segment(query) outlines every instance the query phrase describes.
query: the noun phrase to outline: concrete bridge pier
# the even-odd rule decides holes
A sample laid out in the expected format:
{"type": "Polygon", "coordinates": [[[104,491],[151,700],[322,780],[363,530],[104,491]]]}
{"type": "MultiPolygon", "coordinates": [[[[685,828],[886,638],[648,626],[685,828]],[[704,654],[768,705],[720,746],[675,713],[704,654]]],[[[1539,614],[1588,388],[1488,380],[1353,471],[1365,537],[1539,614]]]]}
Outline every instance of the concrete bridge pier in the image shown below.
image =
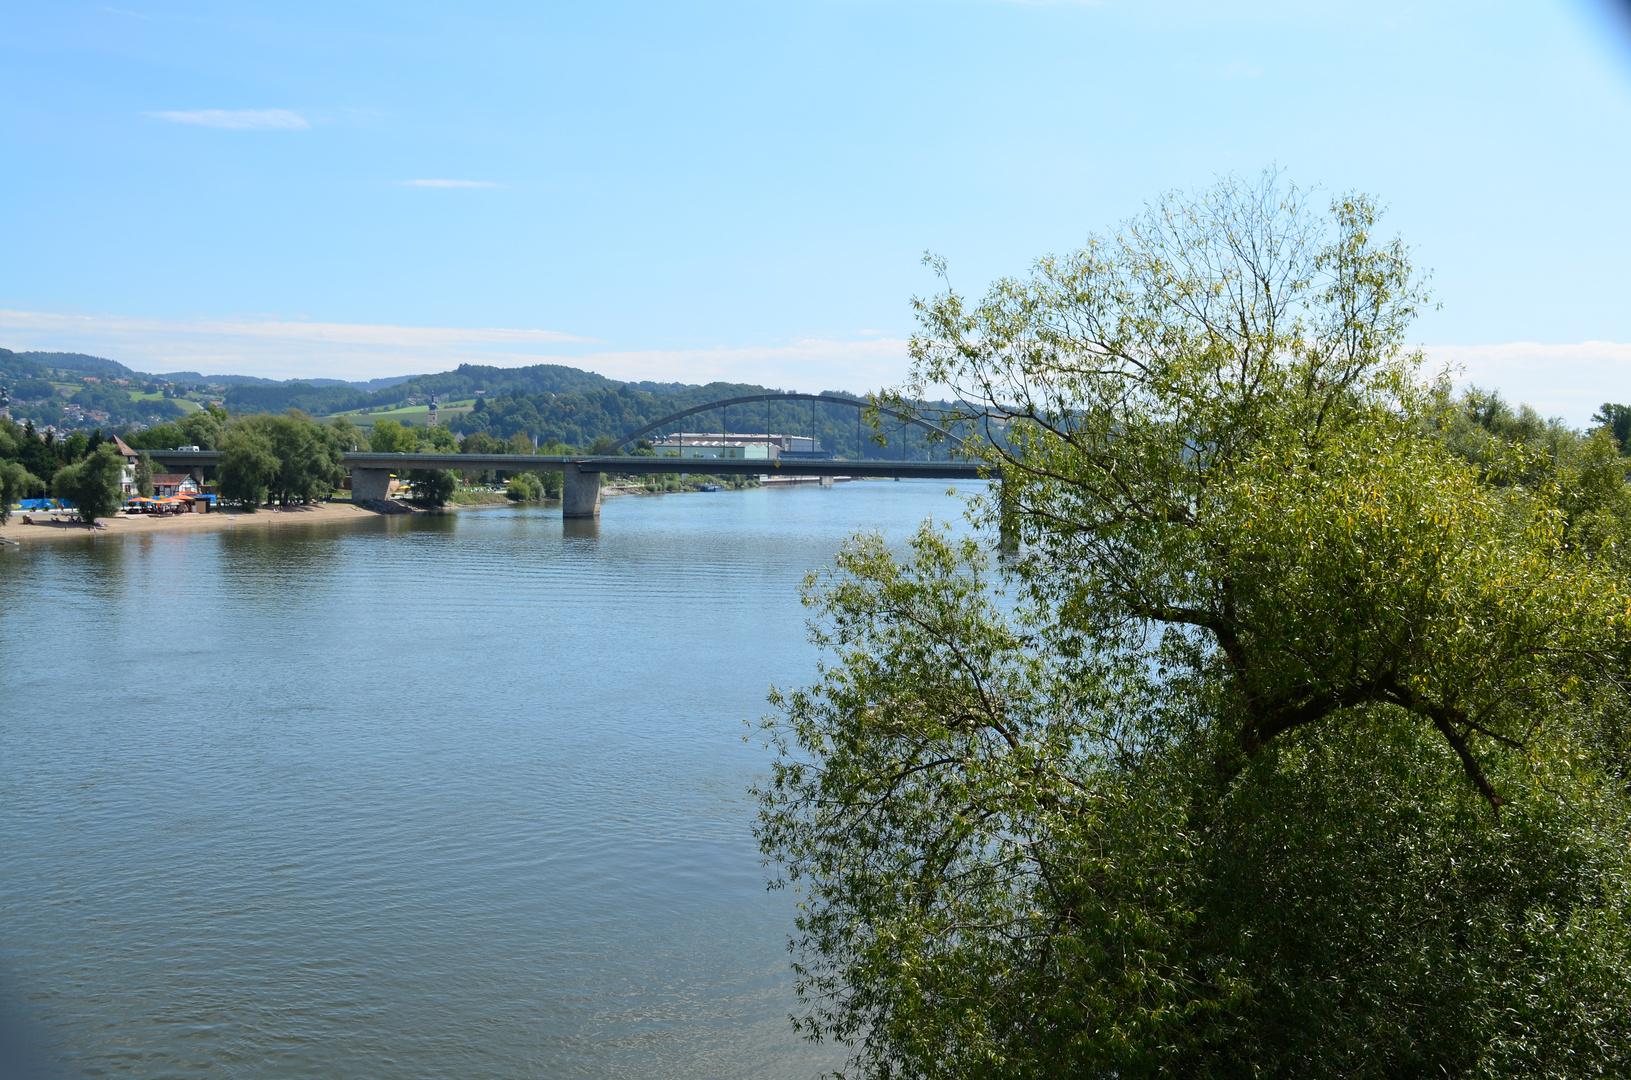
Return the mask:
{"type": "Polygon", "coordinates": [[[1006,554],[1016,554],[1020,547],[1016,509],[1010,497],[1006,480],[999,478],[997,482],[998,490],[999,520],[999,551],[1006,554]]]}
{"type": "Polygon", "coordinates": [[[354,501],[375,500],[386,500],[389,496],[391,470],[382,468],[365,468],[355,467],[351,469],[352,481],[352,497],[354,501]]]}
{"type": "Polygon", "coordinates": [[[600,511],[601,489],[601,472],[597,470],[581,469],[576,462],[566,462],[563,466],[563,482],[562,505],[563,518],[571,519],[598,518],[600,511]]]}

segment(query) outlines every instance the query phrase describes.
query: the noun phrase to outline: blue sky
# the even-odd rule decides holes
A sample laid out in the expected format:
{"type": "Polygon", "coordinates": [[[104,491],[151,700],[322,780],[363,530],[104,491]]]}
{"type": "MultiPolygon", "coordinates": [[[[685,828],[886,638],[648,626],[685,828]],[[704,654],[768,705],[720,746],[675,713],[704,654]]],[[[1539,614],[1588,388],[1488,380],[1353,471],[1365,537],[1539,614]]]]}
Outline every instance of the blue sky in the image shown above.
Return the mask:
{"type": "Polygon", "coordinates": [[[947,257],[956,286],[970,291],[1133,213],[1158,193],[1276,164],[1301,185],[1372,191],[1390,208],[1386,224],[1412,244],[1443,306],[1417,327],[1433,356],[1579,423],[1602,400],[1631,401],[1631,32],[1593,3],[1138,3],[382,4],[12,3],[0,25],[0,346],[94,351],[145,369],[365,378],[481,362],[565,361],[623,378],[744,379],[801,389],[878,387],[902,376],[911,296],[935,287],[918,258],[928,249],[947,257]]]}

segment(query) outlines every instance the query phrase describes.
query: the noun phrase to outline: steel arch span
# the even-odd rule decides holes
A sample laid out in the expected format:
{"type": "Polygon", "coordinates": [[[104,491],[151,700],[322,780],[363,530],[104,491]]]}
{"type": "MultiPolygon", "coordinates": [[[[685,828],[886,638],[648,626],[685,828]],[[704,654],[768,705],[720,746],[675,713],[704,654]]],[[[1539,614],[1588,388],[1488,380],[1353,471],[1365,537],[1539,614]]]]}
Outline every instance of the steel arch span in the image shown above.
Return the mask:
{"type": "Polygon", "coordinates": [[[719,400],[676,412],[651,423],[623,437],[615,446],[620,447],[669,424],[700,413],[735,405],[776,401],[808,401],[820,403],[847,405],[860,410],[875,408],[879,412],[888,414],[903,422],[943,437],[952,445],[962,448],[965,442],[946,429],[893,409],[863,400],[830,395],[793,392],[777,392],[719,400]]]}

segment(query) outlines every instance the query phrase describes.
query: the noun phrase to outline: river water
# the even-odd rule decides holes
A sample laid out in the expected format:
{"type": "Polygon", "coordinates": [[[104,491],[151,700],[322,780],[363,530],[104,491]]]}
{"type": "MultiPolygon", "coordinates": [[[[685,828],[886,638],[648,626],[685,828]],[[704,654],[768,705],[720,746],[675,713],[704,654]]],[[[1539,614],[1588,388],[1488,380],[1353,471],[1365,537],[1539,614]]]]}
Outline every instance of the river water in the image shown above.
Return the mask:
{"type": "Polygon", "coordinates": [[[48,1075],[156,1077],[807,1077],[841,1064],[842,1052],[798,1040],[786,1020],[795,1007],[786,951],[793,897],[766,891],[745,791],[769,760],[743,721],[763,715],[768,685],[808,682],[814,667],[796,584],[856,529],[875,527],[900,540],[925,516],[956,520],[963,507],[941,480],[607,499],[600,525],[561,522],[558,510],[513,508],[343,525],[42,544],[0,555],[0,1007],[48,1075]]]}

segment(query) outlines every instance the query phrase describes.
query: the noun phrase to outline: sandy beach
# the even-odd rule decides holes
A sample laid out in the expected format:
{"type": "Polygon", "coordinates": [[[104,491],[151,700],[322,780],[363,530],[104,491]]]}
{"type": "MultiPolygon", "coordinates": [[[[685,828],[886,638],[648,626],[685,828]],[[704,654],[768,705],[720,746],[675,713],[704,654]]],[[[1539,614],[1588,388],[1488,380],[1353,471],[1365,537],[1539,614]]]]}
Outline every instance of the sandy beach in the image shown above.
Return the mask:
{"type": "Polygon", "coordinates": [[[105,528],[91,528],[64,520],[53,522],[48,512],[30,512],[36,524],[22,524],[23,512],[13,511],[9,522],[0,528],[0,538],[24,544],[91,537],[110,538],[248,528],[271,528],[294,525],[323,524],[376,518],[382,515],[349,503],[326,503],[313,506],[274,510],[263,508],[251,514],[235,510],[219,510],[200,514],[146,515],[127,517],[122,514],[99,520],[105,528]]]}

